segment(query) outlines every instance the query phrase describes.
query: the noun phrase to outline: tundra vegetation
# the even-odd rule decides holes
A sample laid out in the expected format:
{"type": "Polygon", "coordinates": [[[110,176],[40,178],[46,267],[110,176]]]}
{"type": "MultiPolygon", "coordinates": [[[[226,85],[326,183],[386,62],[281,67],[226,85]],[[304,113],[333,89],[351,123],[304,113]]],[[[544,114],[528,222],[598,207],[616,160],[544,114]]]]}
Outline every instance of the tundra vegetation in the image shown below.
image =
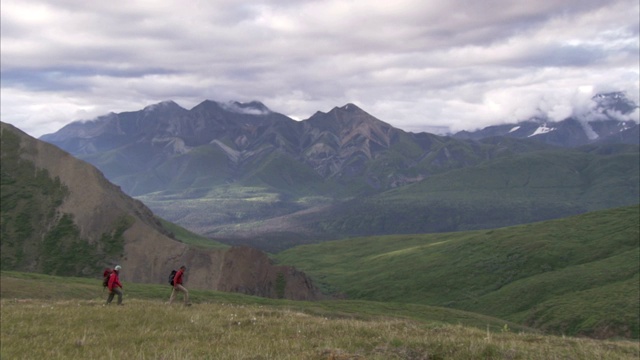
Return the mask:
{"type": "Polygon", "coordinates": [[[0,358],[5,359],[32,358],[61,359],[79,358],[94,359],[182,359],[187,358],[212,359],[541,359],[637,359],[640,354],[637,342],[623,340],[611,341],[548,335],[497,319],[457,310],[420,305],[347,300],[312,302],[296,302],[209,291],[192,290],[193,307],[167,306],[168,286],[124,282],[126,306],[103,306],[105,295],[98,279],[61,277],[5,271],[1,273],[0,292],[2,321],[0,358]]]}
{"type": "Polygon", "coordinates": [[[357,238],[296,247],[274,255],[280,262],[296,266],[321,283],[325,290],[344,293],[352,299],[414,303],[455,308],[498,317],[558,334],[581,335],[603,338],[619,336],[636,339],[639,335],[640,283],[640,205],[599,211],[562,219],[496,229],[449,233],[382,236],[357,238]]]}

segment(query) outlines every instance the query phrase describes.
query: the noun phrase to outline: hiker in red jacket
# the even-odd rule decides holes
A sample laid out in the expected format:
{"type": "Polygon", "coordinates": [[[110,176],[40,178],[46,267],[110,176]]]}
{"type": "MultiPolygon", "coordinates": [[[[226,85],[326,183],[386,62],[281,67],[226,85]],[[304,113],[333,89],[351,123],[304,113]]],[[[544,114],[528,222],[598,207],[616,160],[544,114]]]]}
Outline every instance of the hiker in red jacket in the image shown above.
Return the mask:
{"type": "Polygon", "coordinates": [[[182,265],[174,277],[173,288],[169,301],[169,304],[172,304],[177,292],[179,291],[184,293],[184,305],[188,306],[190,305],[188,291],[183,285],[183,275],[186,270],[186,266],[182,265]]]}
{"type": "Polygon", "coordinates": [[[116,294],[118,295],[118,299],[117,304],[122,306],[122,298],[123,294],[121,288],[122,290],[122,285],[119,280],[119,272],[122,266],[116,265],[109,278],[107,287],[108,285],[109,295],[106,304],[110,304],[116,294]]]}

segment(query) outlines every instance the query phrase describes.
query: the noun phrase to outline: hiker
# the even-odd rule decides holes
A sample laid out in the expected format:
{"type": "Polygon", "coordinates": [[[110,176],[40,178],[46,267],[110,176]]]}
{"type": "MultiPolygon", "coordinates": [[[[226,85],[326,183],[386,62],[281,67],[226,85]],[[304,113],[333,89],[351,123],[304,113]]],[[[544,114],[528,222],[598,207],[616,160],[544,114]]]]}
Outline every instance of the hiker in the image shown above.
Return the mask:
{"type": "Polygon", "coordinates": [[[183,275],[186,270],[186,266],[182,265],[178,271],[175,275],[174,279],[172,292],[169,300],[169,304],[172,304],[177,292],[179,291],[184,293],[184,305],[188,306],[192,304],[189,301],[189,296],[188,291],[183,285],[183,275]]]}
{"type": "Polygon", "coordinates": [[[123,294],[121,288],[122,290],[122,285],[119,280],[119,273],[121,266],[117,264],[109,277],[108,284],[107,286],[109,291],[109,295],[106,304],[110,304],[116,294],[118,295],[118,299],[117,304],[122,306],[122,298],[123,294]]]}

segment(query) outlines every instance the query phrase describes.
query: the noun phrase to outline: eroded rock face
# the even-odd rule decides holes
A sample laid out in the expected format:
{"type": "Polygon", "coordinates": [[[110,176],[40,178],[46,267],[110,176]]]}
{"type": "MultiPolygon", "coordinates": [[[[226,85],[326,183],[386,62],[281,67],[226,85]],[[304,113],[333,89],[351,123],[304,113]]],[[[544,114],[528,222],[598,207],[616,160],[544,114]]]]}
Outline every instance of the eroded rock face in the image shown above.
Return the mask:
{"type": "Polygon", "coordinates": [[[226,251],[221,270],[217,289],[223,291],[236,292],[251,295],[273,298],[283,298],[295,300],[317,300],[324,297],[305,274],[290,266],[274,265],[265,253],[253,248],[242,246],[232,248],[226,251]]]}

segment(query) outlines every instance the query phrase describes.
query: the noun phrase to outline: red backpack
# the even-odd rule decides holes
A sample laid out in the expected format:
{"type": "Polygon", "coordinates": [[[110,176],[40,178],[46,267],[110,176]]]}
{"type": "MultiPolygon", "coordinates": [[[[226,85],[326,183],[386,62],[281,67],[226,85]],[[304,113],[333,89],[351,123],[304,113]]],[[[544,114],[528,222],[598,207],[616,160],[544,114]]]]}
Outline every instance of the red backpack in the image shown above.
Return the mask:
{"type": "Polygon", "coordinates": [[[109,268],[106,268],[103,273],[103,287],[105,287],[105,289],[108,285],[109,279],[112,273],[113,273],[113,269],[109,268]]]}

